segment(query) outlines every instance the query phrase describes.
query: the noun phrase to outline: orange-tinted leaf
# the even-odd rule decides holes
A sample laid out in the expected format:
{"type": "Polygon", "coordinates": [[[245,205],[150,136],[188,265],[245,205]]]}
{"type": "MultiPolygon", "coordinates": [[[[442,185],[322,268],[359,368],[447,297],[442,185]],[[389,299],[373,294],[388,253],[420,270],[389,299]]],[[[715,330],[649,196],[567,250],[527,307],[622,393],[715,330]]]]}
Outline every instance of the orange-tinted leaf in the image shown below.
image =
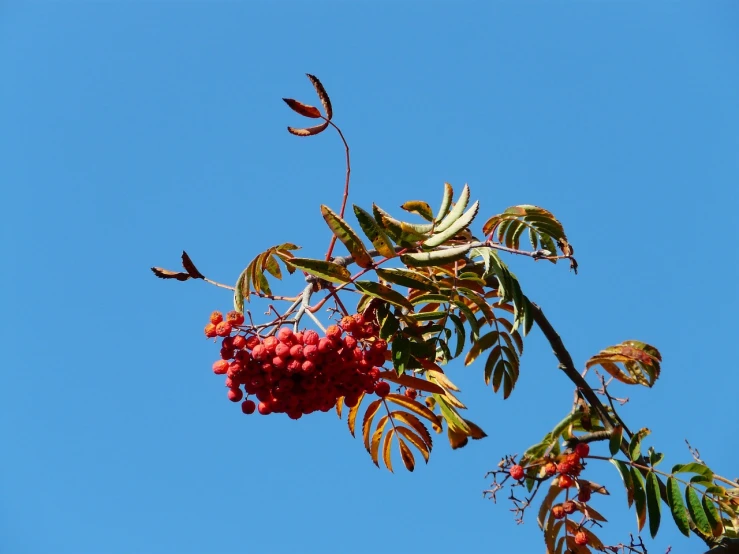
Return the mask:
{"type": "Polygon", "coordinates": [[[433,423],[439,424],[437,416],[426,407],[420,403],[405,396],[394,393],[386,395],[385,399],[403,407],[418,415],[427,419],[433,423]]]}
{"type": "Polygon", "coordinates": [[[552,483],[545,497],[541,503],[538,514],[537,521],[541,529],[544,529],[547,516],[557,496],[566,490],[552,483]]]}
{"type": "Polygon", "coordinates": [[[326,113],[327,120],[332,120],[333,114],[332,107],[330,99],[324,87],[318,78],[310,74],[306,74],[309,79],[314,87],[326,113]]]}
{"type": "Polygon", "coordinates": [[[468,426],[470,430],[470,434],[469,435],[472,439],[477,440],[487,437],[487,434],[478,426],[469,420],[463,419],[468,426]]]}
{"type": "Polygon", "coordinates": [[[419,215],[425,219],[429,221],[433,221],[433,213],[431,208],[428,203],[421,201],[409,201],[401,205],[401,208],[411,213],[415,213],[419,215]]]}
{"type": "MultiPolygon", "coordinates": [[[[412,472],[415,466],[415,460],[412,452],[405,442],[398,435],[398,441],[400,449],[401,458],[406,468],[407,469],[412,472]]],[[[398,428],[398,432],[400,433],[403,428],[398,428]]],[[[389,455],[388,460],[389,462],[389,455]]]]}
{"type": "Polygon", "coordinates": [[[297,113],[306,117],[313,118],[320,118],[321,116],[320,112],[317,108],[313,106],[307,105],[296,100],[287,98],[283,98],[283,100],[291,109],[297,113]]]}
{"type": "Polygon", "coordinates": [[[347,420],[349,429],[352,436],[355,436],[355,432],[356,418],[363,398],[365,394],[363,392],[360,396],[358,401],[355,406],[350,408],[348,415],[348,419],[347,420]]]}
{"type": "Polygon", "coordinates": [[[316,135],[320,133],[325,130],[328,126],[328,122],[323,122],[323,123],[313,127],[307,128],[299,128],[287,127],[287,130],[292,134],[298,136],[311,136],[316,135]]]}
{"type": "Polygon", "coordinates": [[[370,455],[373,462],[379,467],[379,458],[378,460],[379,448],[381,439],[384,432],[384,428],[386,424],[389,419],[388,415],[384,415],[378,422],[376,429],[372,437],[370,451],[370,455]]]}
{"type": "Polygon", "coordinates": [[[340,420],[342,416],[343,406],[343,397],[340,397],[340,399],[339,397],[335,406],[336,411],[339,418],[340,420]]]}
{"type": "Polygon", "coordinates": [[[391,452],[392,438],[395,433],[395,429],[391,428],[385,437],[383,447],[383,460],[385,464],[389,471],[393,472],[392,464],[391,459],[391,452]]]}
{"type": "Polygon", "coordinates": [[[447,425],[447,433],[451,448],[455,450],[463,447],[467,445],[469,441],[469,437],[464,433],[458,431],[451,426],[447,425]]]}
{"type": "Polygon", "coordinates": [[[185,281],[191,278],[189,274],[180,272],[176,272],[169,270],[157,267],[152,267],[151,270],[157,277],[164,279],[175,279],[179,281],[185,281]]]}
{"type": "Polygon", "coordinates": [[[368,406],[366,411],[363,417],[362,428],[363,426],[363,437],[366,450],[370,453],[370,440],[369,440],[372,421],[380,406],[382,402],[382,399],[377,399],[368,406]]]}
{"type": "Polygon", "coordinates": [[[380,378],[404,386],[426,392],[433,393],[444,394],[445,392],[442,387],[434,383],[405,374],[398,376],[395,371],[385,371],[380,373],[380,378]]]}
{"type": "Polygon", "coordinates": [[[420,436],[430,451],[433,445],[431,436],[428,430],[418,418],[412,414],[407,412],[397,410],[392,412],[391,411],[391,416],[395,419],[413,428],[420,436]]]}
{"type": "Polygon", "coordinates": [[[192,261],[187,253],[184,250],[182,253],[182,263],[183,267],[186,271],[192,278],[199,279],[203,279],[205,278],[198,270],[192,261]]]}

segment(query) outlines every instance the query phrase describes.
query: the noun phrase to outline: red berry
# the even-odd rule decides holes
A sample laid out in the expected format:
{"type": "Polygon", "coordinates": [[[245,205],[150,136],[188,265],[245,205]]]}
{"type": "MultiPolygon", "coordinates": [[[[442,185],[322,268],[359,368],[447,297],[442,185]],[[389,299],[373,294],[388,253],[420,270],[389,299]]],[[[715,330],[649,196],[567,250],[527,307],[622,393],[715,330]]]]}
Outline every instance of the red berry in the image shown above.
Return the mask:
{"type": "Polygon", "coordinates": [[[560,488],[568,488],[572,486],[573,486],[574,482],[572,478],[570,476],[566,475],[560,475],[558,483],[560,488]]]}
{"type": "Polygon", "coordinates": [[[289,345],[283,342],[281,342],[276,345],[275,351],[275,355],[282,358],[287,358],[290,354],[291,349],[289,345]]]}
{"type": "Polygon", "coordinates": [[[374,380],[376,380],[380,378],[380,376],[381,372],[379,368],[374,367],[368,371],[368,376],[374,380]]]}
{"type": "Polygon", "coordinates": [[[319,340],[318,347],[318,352],[325,353],[332,352],[336,349],[333,341],[329,337],[324,337],[319,340]]]}
{"type": "Polygon", "coordinates": [[[223,321],[223,316],[221,312],[219,311],[214,311],[210,316],[210,322],[215,325],[223,321]]]}
{"type": "Polygon", "coordinates": [[[343,343],[345,348],[352,351],[356,348],[357,344],[357,340],[353,337],[349,335],[348,335],[343,338],[343,343]]]}
{"type": "Polygon", "coordinates": [[[243,413],[248,415],[253,414],[256,408],[256,407],[255,403],[251,400],[246,400],[242,403],[241,407],[243,413]]]}
{"type": "Polygon", "coordinates": [[[228,397],[230,401],[235,402],[240,402],[243,397],[243,393],[241,389],[239,388],[231,388],[228,392],[228,397]]]}
{"type": "Polygon", "coordinates": [[[570,500],[568,500],[564,502],[562,506],[565,513],[569,515],[570,514],[571,514],[576,510],[576,506],[574,502],[570,500]]]}
{"type": "Polygon", "coordinates": [[[306,360],[302,363],[301,370],[303,374],[309,375],[314,372],[314,371],[316,367],[314,363],[309,360],[306,360]]]}
{"type": "Polygon", "coordinates": [[[254,335],[253,335],[246,339],[246,348],[250,350],[254,348],[256,346],[260,344],[260,340],[258,336],[254,335]]]}
{"type": "Polygon", "coordinates": [[[581,530],[576,533],[574,539],[575,543],[580,546],[583,546],[588,544],[588,536],[585,532],[581,530]]]}
{"type": "Polygon", "coordinates": [[[216,331],[216,324],[210,323],[205,326],[204,332],[207,338],[212,338],[216,336],[217,336],[216,331]]]}
{"type": "Polygon", "coordinates": [[[375,386],[375,392],[379,397],[383,398],[387,396],[390,392],[390,384],[385,381],[378,381],[375,386]]]}
{"type": "Polygon", "coordinates": [[[272,411],[270,405],[267,403],[262,401],[258,404],[257,408],[258,412],[262,415],[269,415],[272,411]]]}
{"type": "Polygon", "coordinates": [[[352,316],[358,326],[360,326],[364,325],[365,321],[364,315],[360,314],[356,314],[352,316]]]}
{"type": "Polygon", "coordinates": [[[405,396],[413,400],[415,400],[418,394],[416,390],[412,388],[407,388],[405,391],[405,396]]]}
{"type": "Polygon", "coordinates": [[[589,444],[585,443],[578,443],[575,448],[575,452],[580,459],[587,457],[589,455],[590,449],[589,444]]]}
{"type": "Polygon", "coordinates": [[[320,340],[320,337],[316,331],[312,330],[306,330],[303,335],[303,343],[306,345],[315,345],[317,346],[320,340]]]}
{"type": "Polygon", "coordinates": [[[347,407],[351,408],[355,407],[358,403],[359,401],[359,397],[354,395],[349,396],[348,394],[344,399],[344,403],[347,407]]]}
{"type": "Polygon", "coordinates": [[[229,335],[232,331],[232,326],[229,322],[222,321],[216,325],[216,333],[218,336],[225,337],[229,335]]]}
{"type": "Polygon", "coordinates": [[[544,467],[544,471],[546,476],[551,476],[557,473],[557,465],[552,462],[548,462],[544,467]]]}
{"type": "Polygon", "coordinates": [[[270,356],[263,344],[258,344],[252,348],[252,359],[259,361],[264,361],[270,356]]]}
{"type": "Polygon", "coordinates": [[[277,338],[273,336],[269,336],[264,339],[263,344],[264,346],[270,354],[274,354],[276,347],[279,342],[277,338]]]}
{"type": "Polygon", "coordinates": [[[348,332],[352,332],[357,326],[356,322],[352,316],[346,316],[341,319],[340,324],[339,324],[344,331],[348,332]]]}
{"type": "Polygon", "coordinates": [[[509,469],[509,473],[513,479],[518,480],[519,480],[523,479],[524,475],[524,468],[517,464],[515,465],[514,465],[509,469]]]}
{"type": "Polygon", "coordinates": [[[244,324],[244,315],[237,311],[230,311],[226,316],[226,320],[234,326],[238,326],[244,324]]]}
{"type": "Polygon", "coordinates": [[[293,332],[290,328],[286,327],[281,327],[277,334],[277,338],[282,342],[289,343],[295,342],[295,337],[293,332]]]}
{"type": "Polygon", "coordinates": [[[233,337],[232,342],[233,347],[236,349],[243,349],[247,346],[247,341],[245,337],[241,335],[236,335],[238,336],[233,337]]]}
{"type": "Polygon", "coordinates": [[[338,339],[340,339],[342,334],[342,331],[340,327],[336,325],[330,325],[326,330],[326,337],[338,339]]]}
{"type": "Polygon", "coordinates": [[[293,358],[297,360],[301,360],[303,357],[303,349],[304,347],[300,344],[296,344],[291,347],[289,351],[289,355],[293,358]]]}
{"type": "Polygon", "coordinates": [[[552,508],[552,514],[555,519],[560,519],[564,517],[565,513],[562,505],[557,505],[552,508]]]}
{"type": "Polygon", "coordinates": [[[572,472],[574,468],[573,464],[570,463],[566,461],[562,461],[564,462],[560,462],[557,466],[557,472],[563,475],[564,475],[572,473],[572,472]]]}
{"type": "Polygon", "coordinates": [[[222,359],[214,362],[212,368],[214,373],[219,375],[227,373],[229,366],[229,362],[222,359]]]}
{"type": "Polygon", "coordinates": [[[312,344],[308,344],[303,347],[303,355],[306,360],[315,361],[320,357],[317,346],[312,344]]]}

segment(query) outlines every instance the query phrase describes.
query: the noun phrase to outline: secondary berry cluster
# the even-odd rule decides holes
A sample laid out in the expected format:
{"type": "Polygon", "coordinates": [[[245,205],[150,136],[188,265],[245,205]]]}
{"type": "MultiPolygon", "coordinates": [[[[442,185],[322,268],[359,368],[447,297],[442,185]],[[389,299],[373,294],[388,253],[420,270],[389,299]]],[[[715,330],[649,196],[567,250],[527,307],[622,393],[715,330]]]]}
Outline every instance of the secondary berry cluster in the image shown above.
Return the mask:
{"type": "Polygon", "coordinates": [[[285,413],[294,420],[318,410],[326,412],[333,408],[341,396],[348,407],[355,407],[363,393],[385,397],[390,391],[390,384],[380,380],[380,368],[385,362],[388,349],[386,342],[378,337],[379,330],[376,324],[366,321],[363,315],[344,316],[338,325],[328,326],[323,337],[313,330],[295,331],[288,327],[281,327],[276,333],[262,338],[249,326],[244,326],[244,315],[238,312],[229,312],[224,320],[223,313],[215,311],[204,331],[207,337],[222,337],[220,357],[213,365],[213,373],[225,376],[229,401],[241,403],[244,414],[252,414],[256,409],[260,414],[285,413]],[[258,404],[251,400],[250,396],[256,397],[258,404]]]}
{"type": "MultiPolygon", "coordinates": [[[[527,475],[527,469],[531,471],[529,475],[533,477],[546,478],[556,476],[556,485],[563,489],[568,489],[574,486],[577,487],[577,501],[568,499],[562,503],[552,506],[551,511],[554,519],[561,519],[583,509],[586,503],[590,500],[592,492],[589,481],[577,479],[584,468],[584,459],[590,455],[590,446],[586,443],[578,443],[572,451],[562,455],[555,460],[547,461],[544,465],[534,464],[527,468],[517,464],[511,466],[508,470],[510,477],[518,481],[523,480],[527,475]]],[[[574,534],[574,542],[579,546],[586,546],[589,541],[589,536],[584,530],[578,529],[574,534]]]]}

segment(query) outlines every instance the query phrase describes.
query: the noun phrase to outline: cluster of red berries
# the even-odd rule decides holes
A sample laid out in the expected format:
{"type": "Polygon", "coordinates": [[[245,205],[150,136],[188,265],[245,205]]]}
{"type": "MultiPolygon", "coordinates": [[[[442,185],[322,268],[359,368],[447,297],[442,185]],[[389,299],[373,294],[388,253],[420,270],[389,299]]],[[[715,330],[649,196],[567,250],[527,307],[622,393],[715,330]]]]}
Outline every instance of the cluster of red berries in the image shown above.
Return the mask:
{"type": "Polygon", "coordinates": [[[386,362],[387,342],[379,338],[377,325],[368,321],[360,314],[344,317],[338,325],[332,325],[327,328],[323,337],[313,330],[294,332],[289,327],[282,327],[275,335],[262,338],[242,326],[244,319],[243,315],[236,311],[228,313],[225,320],[220,312],[214,312],[204,332],[209,337],[223,337],[220,359],[213,364],[213,373],[226,375],[229,401],[240,402],[247,393],[247,399],[242,402],[242,410],[246,415],[257,411],[261,414],[286,413],[292,420],[315,411],[329,411],[342,396],[347,407],[355,407],[362,393],[375,394],[384,398],[390,391],[390,383],[379,380],[381,366],[386,362]],[[256,397],[258,404],[248,398],[249,394],[256,397]]]}
{"type": "MultiPolygon", "coordinates": [[[[586,502],[590,500],[592,491],[588,482],[577,479],[583,468],[582,460],[590,454],[590,446],[586,443],[578,443],[572,452],[564,455],[557,463],[550,461],[545,464],[543,470],[545,476],[549,477],[559,475],[557,483],[560,488],[568,488],[576,484],[578,488],[577,501],[586,502]]],[[[570,499],[552,507],[552,514],[555,519],[560,519],[577,511],[577,504],[570,499]]],[[[522,480],[525,476],[525,468],[517,464],[510,467],[508,471],[511,477],[516,480],[522,480]]],[[[580,529],[574,536],[575,543],[581,546],[588,544],[588,535],[580,529]]]]}

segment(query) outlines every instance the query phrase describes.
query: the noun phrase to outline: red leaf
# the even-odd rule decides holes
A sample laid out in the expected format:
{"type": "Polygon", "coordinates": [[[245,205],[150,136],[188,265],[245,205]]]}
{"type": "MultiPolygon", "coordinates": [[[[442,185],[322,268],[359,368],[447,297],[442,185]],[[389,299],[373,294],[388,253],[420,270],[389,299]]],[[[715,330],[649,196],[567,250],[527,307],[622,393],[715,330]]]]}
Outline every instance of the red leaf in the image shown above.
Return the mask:
{"type": "Polygon", "coordinates": [[[197,279],[205,279],[205,277],[201,274],[185,251],[183,251],[182,256],[182,264],[185,270],[186,270],[190,277],[197,279]]]}
{"type": "Polygon", "coordinates": [[[321,118],[320,111],[316,107],[304,104],[296,100],[287,98],[283,98],[283,101],[294,111],[303,116],[311,118],[321,118]]]}

